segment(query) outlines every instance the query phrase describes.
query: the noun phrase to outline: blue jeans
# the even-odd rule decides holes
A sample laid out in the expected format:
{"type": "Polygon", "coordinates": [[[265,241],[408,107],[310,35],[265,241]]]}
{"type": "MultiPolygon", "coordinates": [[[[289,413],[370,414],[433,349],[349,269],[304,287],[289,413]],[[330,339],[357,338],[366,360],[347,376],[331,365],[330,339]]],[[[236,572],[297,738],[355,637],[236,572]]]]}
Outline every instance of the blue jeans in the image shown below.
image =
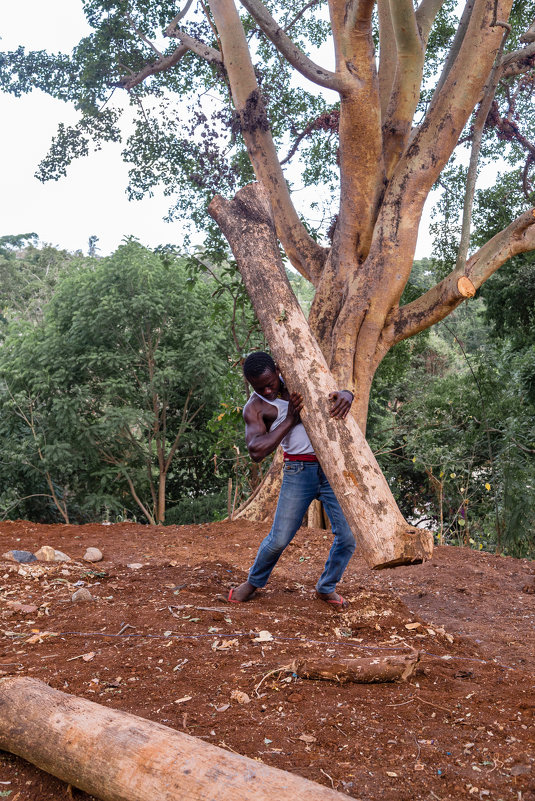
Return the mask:
{"type": "Polygon", "coordinates": [[[323,504],[330,521],[334,538],[324,570],[316,585],[316,590],[321,593],[329,593],[333,591],[340,580],[356,546],[355,540],[339,504],[319,462],[286,461],[283,470],[283,480],[272,528],[260,545],[255,561],[249,573],[248,580],[255,587],[264,587],[281,554],[294,537],[311,502],[318,498],[323,504]]]}

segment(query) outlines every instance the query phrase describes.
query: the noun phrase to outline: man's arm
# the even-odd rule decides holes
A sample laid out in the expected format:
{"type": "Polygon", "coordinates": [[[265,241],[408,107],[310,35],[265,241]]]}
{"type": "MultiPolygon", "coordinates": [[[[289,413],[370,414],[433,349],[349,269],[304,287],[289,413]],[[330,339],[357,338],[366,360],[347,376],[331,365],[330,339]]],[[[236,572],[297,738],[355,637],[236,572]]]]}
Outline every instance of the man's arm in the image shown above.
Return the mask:
{"type": "Polygon", "coordinates": [[[285,420],[273,430],[268,431],[265,424],[262,414],[261,402],[255,402],[247,405],[244,410],[245,430],[245,437],[250,456],[255,462],[259,462],[275,450],[285,436],[300,420],[299,415],[303,405],[302,396],[298,393],[291,393],[290,400],[285,420]]]}

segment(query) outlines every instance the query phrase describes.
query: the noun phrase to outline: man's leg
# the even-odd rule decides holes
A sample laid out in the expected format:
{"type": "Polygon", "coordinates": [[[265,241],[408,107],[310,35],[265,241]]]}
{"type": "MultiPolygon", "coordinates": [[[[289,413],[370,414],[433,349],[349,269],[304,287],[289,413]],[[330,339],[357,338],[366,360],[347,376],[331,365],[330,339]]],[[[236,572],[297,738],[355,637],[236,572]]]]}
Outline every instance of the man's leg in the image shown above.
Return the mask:
{"type": "Polygon", "coordinates": [[[265,586],[271,573],[283,551],[291,541],[301,524],[305,513],[317,493],[317,463],[286,462],[283,469],[283,480],[272,528],[260,545],[255,561],[249,573],[248,580],[230,592],[229,601],[247,601],[258,588],[265,586]]]}
{"type": "Polygon", "coordinates": [[[350,559],[356,547],[355,539],[334,493],[320,467],[321,473],[319,500],[323,503],[330,520],[334,538],[323,572],[317,583],[316,588],[318,595],[324,600],[338,603],[340,597],[335,591],[336,585],[340,581],[350,559]]]}

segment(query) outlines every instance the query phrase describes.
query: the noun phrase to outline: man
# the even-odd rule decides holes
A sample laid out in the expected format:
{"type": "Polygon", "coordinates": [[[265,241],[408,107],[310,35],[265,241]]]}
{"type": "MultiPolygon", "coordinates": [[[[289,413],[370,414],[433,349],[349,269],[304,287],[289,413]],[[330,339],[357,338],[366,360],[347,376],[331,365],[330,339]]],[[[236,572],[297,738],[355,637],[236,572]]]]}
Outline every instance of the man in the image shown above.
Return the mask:
{"type": "MultiPolygon", "coordinates": [[[[300,419],[303,400],[300,393],[288,391],[271,356],[263,352],[249,354],[243,365],[244,375],[254,391],[243,410],[246,444],[253,460],[258,463],[282,444],[284,452],[283,480],[272,528],[261,544],[247,581],[230,591],[228,601],[233,602],[244,602],[249,600],[257,590],[265,585],[281,554],[294,537],[312,500],[320,499],[330,519],[334,540],[324,570],[316,585],[316,597],[341,609],[347,607],[347,603],[334,589],[340,580],[355,548],[355,540],[336,498],[315,455],[311,442],[300,419]]],[[[330,417],[343,420],[349,412],[354,396],[348,389],[330,394],[330,417]]]]}

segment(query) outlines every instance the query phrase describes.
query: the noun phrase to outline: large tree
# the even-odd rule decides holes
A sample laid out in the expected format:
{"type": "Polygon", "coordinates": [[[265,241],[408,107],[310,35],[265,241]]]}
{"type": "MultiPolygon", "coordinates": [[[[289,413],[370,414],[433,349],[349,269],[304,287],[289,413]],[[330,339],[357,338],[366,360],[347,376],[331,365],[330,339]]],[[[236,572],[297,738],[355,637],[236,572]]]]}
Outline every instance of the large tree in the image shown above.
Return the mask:
{"type": "Polygon", "coordinates": [[[188,1],[180,11],[169,0],[83,0],[94,33],[82,41],[70,57],[18,51],[4,55],[2,85],[16,94],[38,86],[78,105],[82,120],[73,130],[62,127],[40,169],[42,177],[57,177],[71,158],[87,152],[89,140],[117,139],[119,110],[109,97],[117,87],[128,91],[140,114],[124,155],[132,163],[131,190],[134,197],[162,179],[170,193],[178,189],[177,212],[188,208],[198,222],[214,192],[229,194],[242,185],[232,202],[216,195],[208,209],[227,238],[268,341],[290,385],[301,390],[305,399],[304,423],[369,563],[377,566],[422,558],[430,553],[430,536],[406,526],[361,432],[365,430],[370,387],[378,365],[392,346],[441,320],[469,296],[510,257],[535,248],[535,215],[530,207],[468,257],[471,208],[480,153],[488,155],[493,135],[512,149],[527,148],[528,158],[519,181],[529,195],[529,173],[535,151],[530,142],[531,117],[517,119],[532,96],[534,48],[533,4],[508,0],[467,0],[459,16],[453,0],[403,0],[328,0],[312,0],[298,9],[291,1],[229,0],[188,1]],[[441,282],[408,304],[399,303],[411,271],[421,216],[426,198],[448,164],[459,141],[472,144],[462,235],[455,267],[441,282]],[[299,188],[327,183],[339,199],[329,232],[313,230],[296,207],[292,187],[299,188]],[[328,420],[322,397],[337,386],[355,391],[354,416],[343,428],[328,420]],[[304,317],[286,279],[279,248],[316,290],[308,322],[304,317]],[[301,148],[301,175],[283,170],[301,148]]]}

